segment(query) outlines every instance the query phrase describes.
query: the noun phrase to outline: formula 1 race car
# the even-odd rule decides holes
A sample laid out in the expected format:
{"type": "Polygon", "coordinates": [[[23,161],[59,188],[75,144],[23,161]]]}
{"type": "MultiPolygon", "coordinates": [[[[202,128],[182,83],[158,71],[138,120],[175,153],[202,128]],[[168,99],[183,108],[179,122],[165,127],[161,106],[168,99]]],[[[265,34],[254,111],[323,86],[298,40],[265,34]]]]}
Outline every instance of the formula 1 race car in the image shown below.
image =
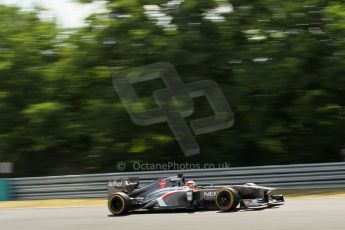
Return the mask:
{"type": "Polygon", "coordinates": [[[251,183],[247,183],[242,185],[220,186],[197,186],[194,181],[186,181],[182,174],[177,174],[179,175],[157,180],[146,186],[139,188],[139,178],[121,178],[113,180],[108,183],[108,208],[113,215],[121,215],[128,214],[130,211],[142,209],[151,210],[160,210],[164,209],[175,210],[179,209],[200,210],[212,210],[231,211],[236,209],[239,204],[241,209],[260,209],[284,204],[284,199],[283,195],[272,195],[268,194],[275,188],[264,187],[251,183]]]}

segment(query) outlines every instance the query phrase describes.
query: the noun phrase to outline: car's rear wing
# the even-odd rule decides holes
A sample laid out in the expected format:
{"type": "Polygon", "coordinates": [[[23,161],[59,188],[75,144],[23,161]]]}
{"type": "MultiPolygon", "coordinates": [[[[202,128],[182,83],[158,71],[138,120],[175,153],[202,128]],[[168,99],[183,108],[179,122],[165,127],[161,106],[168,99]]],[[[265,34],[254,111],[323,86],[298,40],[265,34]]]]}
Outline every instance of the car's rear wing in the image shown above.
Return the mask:
{"type": "Polygon", "coordinates": [[[117,178],[108,182],[108,196],[110,196],[116,192],[124,192],[128,194],[131,194],[133,190],[137,188],[139,184],[139,178],[137,177],[133,177],[129,178],[117,178]]]}

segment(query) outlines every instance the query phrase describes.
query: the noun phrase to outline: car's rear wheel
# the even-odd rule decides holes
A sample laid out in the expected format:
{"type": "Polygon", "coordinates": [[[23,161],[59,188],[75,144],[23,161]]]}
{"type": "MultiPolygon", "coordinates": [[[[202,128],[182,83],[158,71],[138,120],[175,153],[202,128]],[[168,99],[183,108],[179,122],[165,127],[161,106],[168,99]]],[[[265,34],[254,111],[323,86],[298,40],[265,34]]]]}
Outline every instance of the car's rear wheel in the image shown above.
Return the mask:
{"type": "Polygon", "coordinates": [[[130,210],[130,199],[128,195],[124,193],[120,192],[116,192],[118,193],[114,193],[111,197],[108,198],[108,208],[110,212],[114,215],[123,215],[127,214],[130,210]]]}
{"type": "Polygon", "coordinates": [[[240,199],[239,195],[235,189],[231,188],[223,188],[219,190],[216,195],[216,204],[219,209],[223,211],[230,211],[235,209],[238,205],[240,201],[240,199]]]}

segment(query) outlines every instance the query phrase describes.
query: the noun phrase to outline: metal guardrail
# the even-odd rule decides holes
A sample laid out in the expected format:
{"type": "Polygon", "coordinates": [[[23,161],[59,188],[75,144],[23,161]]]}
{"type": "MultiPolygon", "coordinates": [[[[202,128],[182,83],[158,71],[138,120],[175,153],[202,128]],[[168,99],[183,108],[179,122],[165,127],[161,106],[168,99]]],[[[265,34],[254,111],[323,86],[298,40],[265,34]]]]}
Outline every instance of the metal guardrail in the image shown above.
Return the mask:
{"type": "MultiPolygon", "coordinates": [[[[238,167],[221,169],[184,170],[185,178],[195,180],[198,185],[226,185],[246,183],[251,182],[267,186],[276,187],[280,189],[310,189],[333,188],[345,188],[345,162],[340,163],[308,164],[246,167],[238,167]]],[[[148,171],[144,172],[131,172],[100,174],[76,175],[42,177],[20,178],[11,179],[13,199],[41,199],[64,198],[98,198],[107,196],[107,182],[117,177],[140,177],[140,185],[145,185],[156,179],[173,175],[180,171],[148,171]]]]}

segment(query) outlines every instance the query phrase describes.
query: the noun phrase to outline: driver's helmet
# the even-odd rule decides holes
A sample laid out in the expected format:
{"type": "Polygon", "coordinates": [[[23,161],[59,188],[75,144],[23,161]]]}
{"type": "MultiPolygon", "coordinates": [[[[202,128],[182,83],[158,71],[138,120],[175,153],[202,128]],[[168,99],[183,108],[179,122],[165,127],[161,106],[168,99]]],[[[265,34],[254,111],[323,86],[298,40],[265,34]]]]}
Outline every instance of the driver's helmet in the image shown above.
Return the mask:
{"type": "Polygon", "coordinates": [[[188,187],[192,189],[195,189],[197,186],[195,182],[191,180],[190,180],[186,182],[184,186],[188,187]]]}

